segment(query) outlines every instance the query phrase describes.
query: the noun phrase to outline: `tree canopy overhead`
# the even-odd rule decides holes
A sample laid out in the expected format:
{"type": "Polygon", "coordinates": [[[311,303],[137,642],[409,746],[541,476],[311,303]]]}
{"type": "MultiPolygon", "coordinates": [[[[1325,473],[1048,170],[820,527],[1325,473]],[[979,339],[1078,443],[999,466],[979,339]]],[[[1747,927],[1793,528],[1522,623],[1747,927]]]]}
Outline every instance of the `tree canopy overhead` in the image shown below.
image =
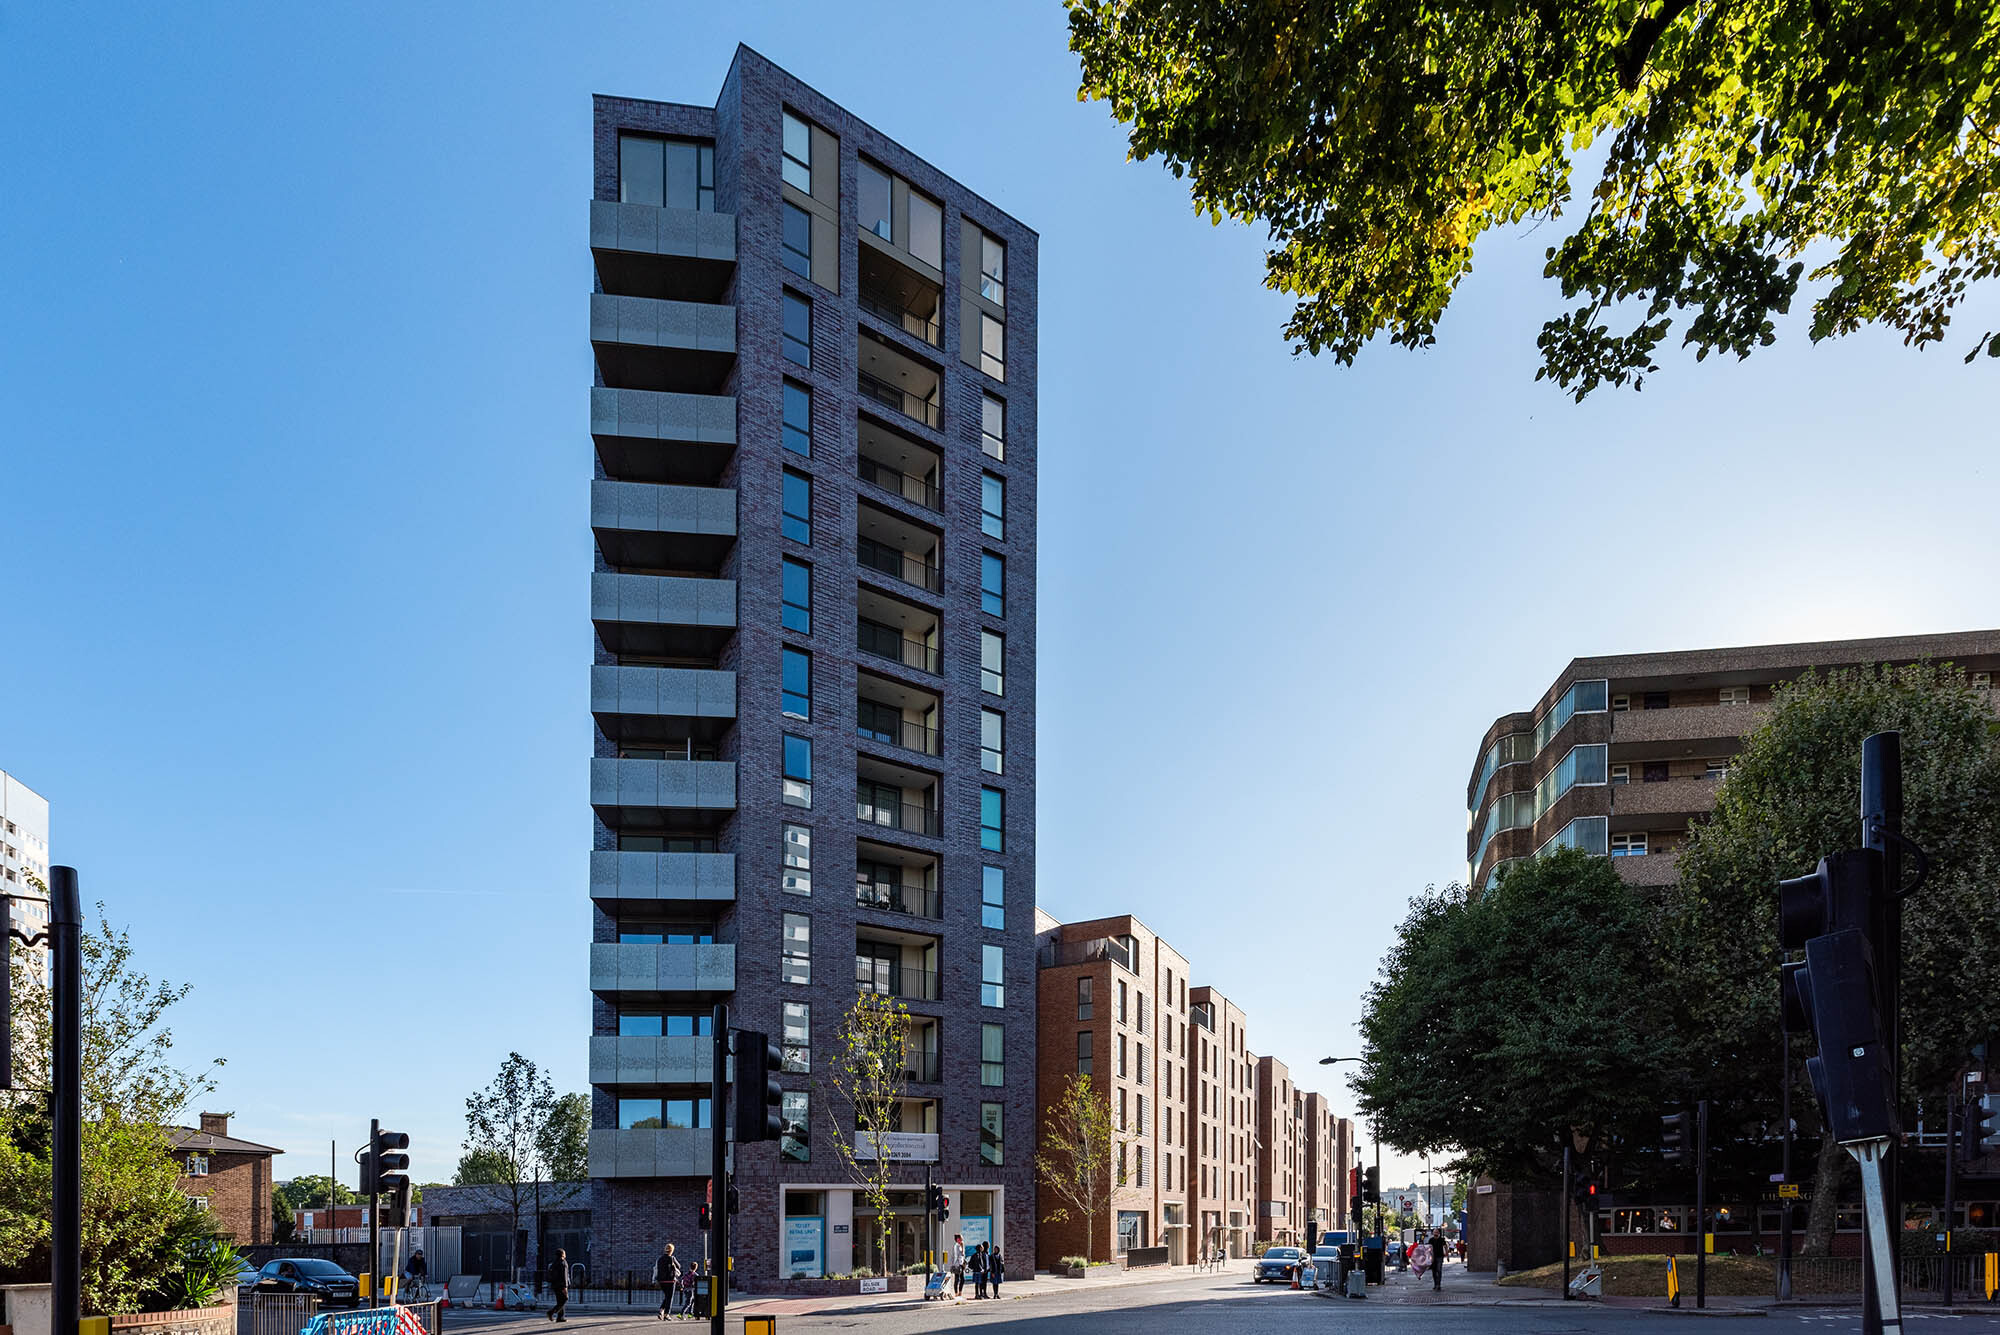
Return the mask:
{"type": "MultiPolygon", "coordinates": [[[[1081,59],[1080,97],[1107,100],[1139,159],[1157,154],[1188,179],[1199,211],[1269,224],[1268,286],[1299,298],[1286,332],[1300,351],[1329,351],[1346,364],[1377,334],[1405,347],[1427,346],[1483,232],[1533,219],[1561,218],[1565,231],[1546,254],[1570,310],[1542,327],[1540,371],[1581,398],[1601,383],[1640,385],[1671,333],[1697,352],[1747,353],[1774,340],[1776,320],[1809,283],[1814,341],[1879,322],[1917,346],[1941,339],[1969,284],[2000,268],[2000,28],[1992,6],[1932,0],[1068,0],[1071,48],[1081,59]],[[1574,179],[1580,157],[1607,138],[1590,160],[1596,179],[1574,179]]],[[[2000,338],[1986,332],[1967,353],[2000,356],[2000,338]]]]}

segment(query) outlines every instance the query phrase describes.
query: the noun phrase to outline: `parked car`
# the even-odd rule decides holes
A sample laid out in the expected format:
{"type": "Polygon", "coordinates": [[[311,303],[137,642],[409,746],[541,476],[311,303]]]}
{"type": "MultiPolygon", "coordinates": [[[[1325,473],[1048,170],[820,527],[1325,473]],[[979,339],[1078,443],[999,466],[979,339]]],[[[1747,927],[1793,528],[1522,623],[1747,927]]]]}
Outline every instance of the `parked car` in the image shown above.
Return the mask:
{"type": "Polygon", "coordinates": [[[355,1305],[358,1300],[358,1282],[356,1277],[331,1261],[315,1258],[279,1258],[268,1262],[259,1272],[253,1287],[256,1292],[310,1294],[319,1298],[322,1306],[355,1305]]]}
{"type": "Polygon", "coordinates": [[[1386,1240],[1385,1263],[1392,1266],[1400,1264],[1406,1251],[1405,1243],[1401,1239],[1391,1238],[1386,1240]]]}
{"type": "Polygon", "coordinates": [[[261,1274],[261,1269],[249,1260],[242,1260],[236,1278],[236,1284],[239,1289],[252,1287],[257,1281],[261,1274]]]}
{"type": "Polygon", "coordinates": [[[1302,1249],[1288,1246],[1269,1247],[1255,1262],[1252,1273],[1253,1282],[1261,1283],[1270,1280],[1287,1283],[1291,1281],[1292,1273],[1299,1265],[1304,1256],[1302,1249]]]}

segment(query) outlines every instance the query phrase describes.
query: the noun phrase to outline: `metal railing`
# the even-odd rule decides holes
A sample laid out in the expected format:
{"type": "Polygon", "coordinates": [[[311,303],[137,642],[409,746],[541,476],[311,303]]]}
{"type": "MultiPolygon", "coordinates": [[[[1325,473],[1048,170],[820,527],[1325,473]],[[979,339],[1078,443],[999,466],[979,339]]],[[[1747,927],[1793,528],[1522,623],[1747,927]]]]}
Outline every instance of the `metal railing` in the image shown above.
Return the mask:
{"type": "Polygon", "coordinates": [[[857,457],[857,476],[863,480],[895,494],[901,498],[933,511],[941,511],[940,493],[937,487],[924,479],[884,465],[863,455],[857,457]]]}
{"type": "Polygon", "coordinates": [[[941,656],[938,648],[903,636],[894,628],[863,619],[857,619],[857,646],[861,652],[937,676],[941,671],[941,656]]]}
{"type": "Polygon", "coordinates": [[[863,398],[933,428],[939,426],[939,405],[934,397],[921,397],[880,379],[864,371],[857,371],[857,390],[863,398]]]}
{"type": "Polygon", "coordinates": [[[906,749],[930,756],[940,755],[940,734],[938,730],[907,720],[897,719],[895,728],[891,729],[868,723],[857,723],[857,734],[861,737],[906,749]]]}
{"type": "Polygon", "coordinates": [[[857,537],[857,558],[860,565],[912,585],[935,593],[941,591],[941,573],[938,566],[901,550],[864,537],[857,537]]]}
{"type": "Polygon", "coordinates": [[[1104,937],[1081,941],[1057,942],[1043,948],[1039,955],[1040,967],[1050,968],[1108,959],[1130,972],[1134,972],[1132,958],[1122,943],[1114,938],[1104,937]]]}
{"type": "Polygon", "coordinates": [[[940,1055],[934,1052],[920,1052],[906,1054],[904,1076],[906,1080],[916,1083],[932,1084],[940,1082],[940,1055]]]}
{"type": "Polygon", "coordinates": [[[876,317],[896,326],[904,332],[933,346],[941,346],[941,328],[939,316],[943,304],[933,295],[931,313],[925,316],[913,303],[897,301],[872,292],[863,285],[858,293],[860,307],[876,317]]]}
{"type": "Polygon", "coordinates": [[[318,1312],[319,1300],[312,1294],[255,1292],[250,1295],[250,1335],[298,1335],[318,1312]]]}
{"type": "Polygon", "coordinates": [[[913,1000],[934,1001],[939,999],[940,975],[933,971],[906,968],[871,956],[856,955],[856,979],[858,991],[913,1000]]]}
{"type": "Polygon", "coordinates": [[[941,815],[938,810],[915,804],[898,802],[874,802],[857,798],[857,818],[864,822],[884,827],[932,836],[940,834],[941,815]]]}
{"type": "Polygon", "coordinates": [[[856,901],[858,907],[936,920],[942,919],[942,898],[939,890],[921,886],[874,882],[857,882],[856,901]]]}

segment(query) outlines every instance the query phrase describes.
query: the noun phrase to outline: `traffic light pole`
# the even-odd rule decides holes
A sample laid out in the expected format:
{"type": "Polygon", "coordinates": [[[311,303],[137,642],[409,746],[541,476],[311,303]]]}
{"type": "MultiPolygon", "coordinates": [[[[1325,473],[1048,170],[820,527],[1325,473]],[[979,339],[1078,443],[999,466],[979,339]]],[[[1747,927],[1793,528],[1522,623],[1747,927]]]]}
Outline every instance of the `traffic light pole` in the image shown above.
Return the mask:
{"type": "Polygon", "coordinates": [[[1567,1301],[1573,1297],[1570,1291],[1571,1225],[1571,1214],[1573,1206],[1572,1153],[1571,1147],[1566,1144],[1563,1149],[1562,1226],[1562,1298],[1567,1301]]]}
{"type": "Polygon", "coordinates": [[[379,1175],[374,1162],[375,1149],[380,1139],[379,1119],[371,1119],[367,1150],[364,1159],[364,1175],[367,1180],[369,1208],[368,1213],[369,1247],[368,1265],[370,1278],[369,1295],[369,1307],[380,1306],[380,1296],[384,1286],[380,1263],[380,1244],[379,1175]]]}
{"type": "Polygon", "coordinates": [[[1946,1147],[1944,1223],[1945,1243],[1945,1263],[1943,1267],[1943,1305],[1950,1308],[1953,1304],[1952,1277],[1953,1260],[1951,1243],[1955,1213],[1955,1168],[1957,1156],[1958,1132],[1961,1124],[1958,1114],[1958,1102],[1962,1084],[1962,1079],[1948,1096],[1946,1103],[1947,1132],[1946,1147]]]}
{"type": "Polygon", "coordinates": [[[1700,1100],[1697,1109],[1696,1202],[1696,1238],[1697,1244],[1696,1281],[1696,1309],[1705,1309],[1706,1257],[1709,1245],[1709,1222],[1706,1208],[1708,1159],[1709,1100],[1700,1100]]]}
{"type": "Polygon", "coordinates": [[[711,1164],[712,1202],[710,1210],[710,1335],[724,1335],[725,1311],[729,1278],[728,1225],[727,1134],[729,1030],[729,1013],[727,1003],[717,1002],[712,1009],[711,1138],[711,1164]]]}
{"type": "MultiPolygon", "coordinates": [[[[1888,1077],[1892,1106],[1900,1111],[1901,1036],[1900,979],[1902,956],[1902,772],[1899,732],[1888,731],[1868,736],[1862,743],[1860,800],[1863,846],[1882,854],[1882,893],[1878,903],[1879,922],[1870,934],[1881,945],[1875,963],[1880,1008],[1886,1030],[1888,1077]]],[[[1889,1236],[1893,1241],[1902,1226],[1899,1162],[1893,1137],[1879,1156],[1880,1192],[1890,1225],[1889,1236]]],[[[1863,1335],[1884,1335],[1884,1309],[1899,1310],[1899,1293],[1869,1293],[1863,1307],[1863,1335]]],[[[1886,1267],[1878,1262],[1869,1272],[1879,1277],[1886,1272],[1892,1285],[1900,1281],[1893,1255],[1886,1267]]]]}
{"type": "MultiPolygon", "coordinates": [[[[50,915],[48,929],[53,1004],[51,1070],[53,1084],[51,1242],[51,1330],[66,1335],[77,1330],[81,1311],[81,965],[80,961],[81,913],[76,870],[67,866],[50,867],[50,915]]],[[[9,911],[0,902],[0,921],[9,911]]],[[[12,1024],[11,1014],[0,1023],[12,1024]]]]}
{"type": "MultiPolygon", "coordinates": [[[[1792,1083],[1790,1056],[1790,1029],[1782,997],[1779,1006],[1781,1021],[1781,1118],[1783,1127],[1780,1187],[1789,1189],[1792,1179],[1793,1127],[1791,1103],[1792,1083]]],[[[1794,1198],[1780,1192],[1780,1242],[1777,1295],[1779,1301],[1788,1301],[1793,1297],[1790,1264],[1792,1251],[1794,1198]]]]}

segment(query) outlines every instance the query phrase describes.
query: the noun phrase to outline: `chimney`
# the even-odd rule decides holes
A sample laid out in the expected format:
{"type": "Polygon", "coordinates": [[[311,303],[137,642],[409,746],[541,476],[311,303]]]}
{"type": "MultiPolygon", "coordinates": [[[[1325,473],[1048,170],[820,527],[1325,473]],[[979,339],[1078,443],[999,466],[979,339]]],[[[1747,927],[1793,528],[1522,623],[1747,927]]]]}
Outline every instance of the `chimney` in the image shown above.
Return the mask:
{"type": "Polygon", "coordinates": [[[199,1116],[200,1130],[203,1134],[227,1138],[230,1114],[202,1112],[199,1116]]]}

